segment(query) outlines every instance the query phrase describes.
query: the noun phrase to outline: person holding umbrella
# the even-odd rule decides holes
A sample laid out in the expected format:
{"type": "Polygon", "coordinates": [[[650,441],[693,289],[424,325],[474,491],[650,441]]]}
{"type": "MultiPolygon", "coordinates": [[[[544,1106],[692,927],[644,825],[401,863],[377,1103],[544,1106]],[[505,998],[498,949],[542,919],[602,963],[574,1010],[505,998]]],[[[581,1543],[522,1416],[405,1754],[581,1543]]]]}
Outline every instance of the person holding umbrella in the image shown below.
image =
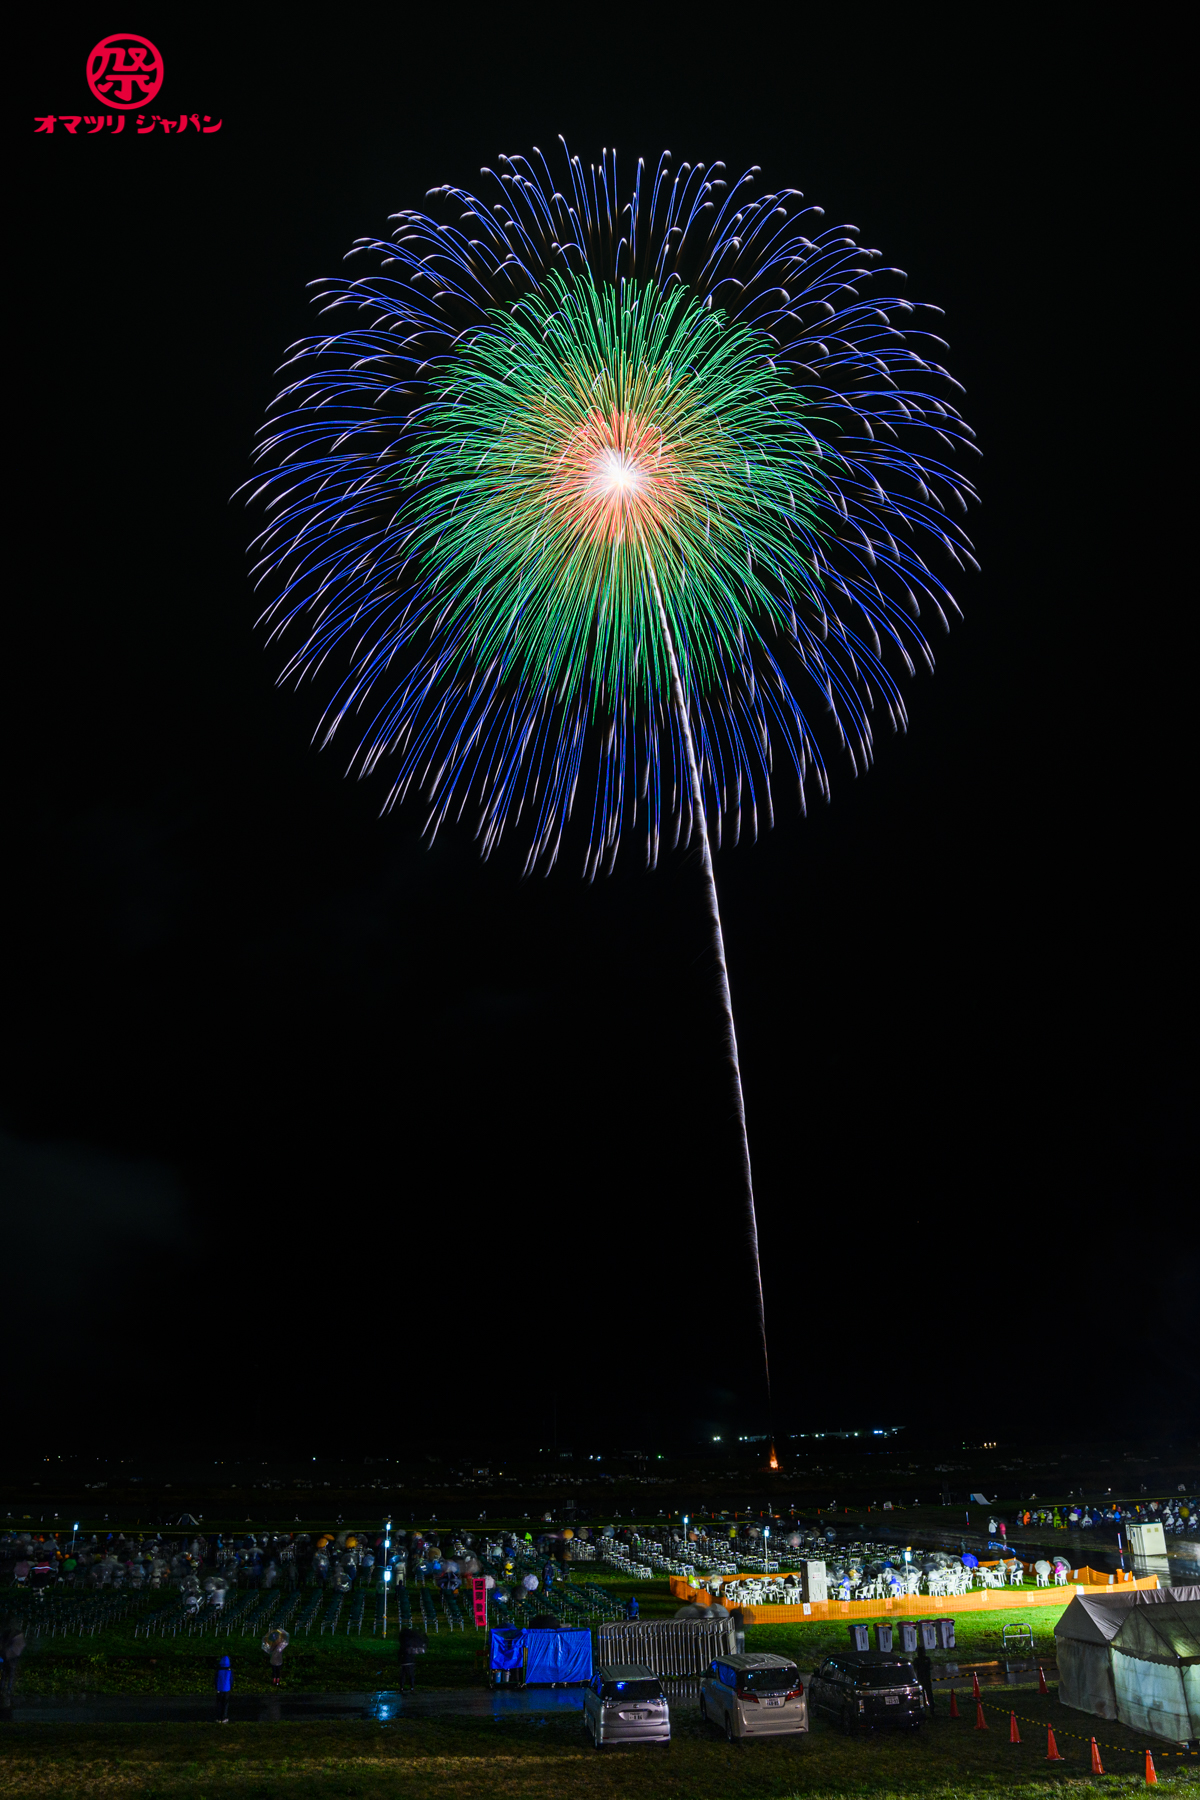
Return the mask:
{"type": "Polygon", "coordinates": [[[271,1670],[273,1687],[279,1688],[281,1682],[283,1654],[290,1640],[287,1633],[280,1628],[273,1628],[262,1641],[262,1650],[268,1654],[271,1670]]]}
{"type": "Polygon", "coordinates": [[[20,1659],[26,1644],[25,1634],[17,1618],[10,1618],[0,1626],[0,1705],[8,1706],[12,1703],[13,1686],[20,1659]]]}
{"type": "Polygon", "coordinates": [[[399,1633],[397,1642],[400,1682],[400,1692],[415,1691],[416,1658],[427,1651],[427,1633],[410,1627],[403,1627],[399,1633]]]}

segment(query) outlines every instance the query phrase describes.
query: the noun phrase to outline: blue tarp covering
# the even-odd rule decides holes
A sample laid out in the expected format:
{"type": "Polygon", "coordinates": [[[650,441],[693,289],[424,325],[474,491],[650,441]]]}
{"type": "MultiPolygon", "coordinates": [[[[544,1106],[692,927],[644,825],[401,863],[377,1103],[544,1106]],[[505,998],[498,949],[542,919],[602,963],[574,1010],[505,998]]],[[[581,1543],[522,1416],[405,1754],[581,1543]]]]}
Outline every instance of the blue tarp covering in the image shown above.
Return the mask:
{"type": "Polygon", "coordinates": [[[489,1666],[493,1671],[517,1669],[527,1657],[525,1683],[572,1683],[590,1680],[592,1673],[591,1635],[588,1629],[524,1629],[511,1626],[491,1629],[489,1666]]]}
{"type": "Polygon", "coordinates": [[[525,1683],[570,1683],[589,1681],[592,1675],[592,1657],[591,1634],[588,1629],[529,1629],[522,1634],[527,1657],[525,1683]]]}
{"type": "Polygon", "coordinates": [[[517,1626],[492,1628],[490,1635],[490,1669],[495,1670],[510,1670],[521,1667],[523,1651],[522,1633],[517,1626]]]}

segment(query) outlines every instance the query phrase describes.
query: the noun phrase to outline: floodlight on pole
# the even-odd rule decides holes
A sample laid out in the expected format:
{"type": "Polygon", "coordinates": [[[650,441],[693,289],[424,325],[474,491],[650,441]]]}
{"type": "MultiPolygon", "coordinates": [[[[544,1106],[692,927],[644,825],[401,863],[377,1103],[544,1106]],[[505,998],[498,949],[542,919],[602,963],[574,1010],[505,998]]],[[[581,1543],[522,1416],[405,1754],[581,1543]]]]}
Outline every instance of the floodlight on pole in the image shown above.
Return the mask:
{"type": "Polygon", "coordinates": [[[383,1619],[382,1636],[386,1640],[387,1632],[387,1604],[388,1590],[391,1578],[390,1556],[392,1521],[389,1517],[385,1522],[384,1555],[383,1584],[383,1619]]]}

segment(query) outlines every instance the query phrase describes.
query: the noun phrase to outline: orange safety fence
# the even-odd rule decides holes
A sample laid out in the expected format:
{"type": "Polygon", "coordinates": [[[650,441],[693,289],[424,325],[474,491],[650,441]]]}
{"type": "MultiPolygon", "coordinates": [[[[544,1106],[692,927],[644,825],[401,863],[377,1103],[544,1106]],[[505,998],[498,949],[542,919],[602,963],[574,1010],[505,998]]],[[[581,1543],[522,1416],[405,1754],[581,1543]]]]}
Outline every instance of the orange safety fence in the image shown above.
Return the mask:
{"type": "MultiPolygon", "coordinates": [[[[1108,1584],[1109,1576],[1087,1568],[1076,1572],[1078,1579],[1062,1587],[1053,1586],[1043,1589],[985,1588],[954,1596],[921,1595],[870,1601],[844,1601],[836,1599],[820,1602],[784,1604],[750,1604],[742,1607],[746,1624],[786,1622],[796,1624],[813,1621],[933,1615],[978,1610],[999,1610],[1054,1605],[1065,1606],[1080,1588],[1108,1584]]],[[[695,1587],[686,1577],[670,1576],[669,1583],[673,1595],[683,1602],[711,1604],[714,1596],[705,1589],[695,1587]]],[[[1120,1591],[1158,1588],[1157,1575],[1121,1582],[1120,1591]]]]}
{"type": "Polygon", "coordinates": [[[1121,1589],[1126,1589],[1156,1587],[1159,1583],[1156,1576],[1135,1579],[1125,1571],[1119,1571],[1115,1574],[1095,1570],[1085,1565],[1082,1569],[1072,1570],[1072,1581],[1079,1585],[1108,1586],[1121,1589]]]}
{"type": "MultiPolygon", "coordinates": [[[[1143,1578],[1137,1581],[1128,1571],[1122,1570],[1112,1573],[1095,1570],[1085,1565],[1071,1571],[1071,1581],[1077,1584],[1133,1588],[1138,1586],[1145,1587],[1155,1578],[1143,1578]]],[[[1035,1566],[1033,1562],[1020,1559],[1009,1560],[1020,1560],[1026,1577],[1033,1577],[1035,1566]]],[[[994,1569],[1001,1566],[1001,1559],[979,1562],[981,1568],[994,1569]]]]}

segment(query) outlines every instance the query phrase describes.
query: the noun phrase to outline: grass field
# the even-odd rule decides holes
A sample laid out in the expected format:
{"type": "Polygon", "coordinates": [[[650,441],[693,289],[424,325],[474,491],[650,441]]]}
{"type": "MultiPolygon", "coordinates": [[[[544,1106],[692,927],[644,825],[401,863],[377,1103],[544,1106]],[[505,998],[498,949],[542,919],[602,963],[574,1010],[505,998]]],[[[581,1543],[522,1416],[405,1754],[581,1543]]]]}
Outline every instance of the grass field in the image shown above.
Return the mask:
{"type": "MultiPolygon", "coordinates": [[[[1011,1697],[1023,1717],[1021,1746],[1008,1743],[1007,1712],[992,1712],[987,1733],[975,1732],[970,1721],[935,1720],[918,1734],[881,1734],[862,1740],[846,1739],[821,1720],[806,1737],[732,1748],[690,1713],[676,1717],[671,1749],[628,1748],[595,1755],[576,1717],[343,1724],[88,1726],[13,1726],[0,1739],[0,1784],[12,1797],[136,1795],[173,1800],[274,1800],[285,1795],[301,1800],[475,1800],[487,1796],[563,1800],[563,1796],[679,1796],[679,1800],[736,1800],[740,1797],[919,1796],[921,1800],[1015,1800],[1065,1790],[1072,1795],[1111,1795],[1143,1788],[1143,1758],[1107,1747],[1130,1734],[1104,1726],[1105,1776],[1090,1775],[1087,1739],[1065,1735],[1081,1723],[1052,1699],[1021,1692],[1011,1697]],[[1045,1761],[1045,1721],[1053,1720],[1067,1762],[1053,1766],[1045,1761]]],[[[1160,1787],[1172,1796],[1200,1794],[1197,1766],[1164,1755],[1157,1758],[1160,1787]]]]}
{"type": "MultiPolygon", "coordinates": [[[[19,1685],[25,1693],[58,1694],[76,1693],[185,1694],[210,1691],[215,1658],[227,1652],[232,1658],[238,1692],[266,1692],[270,1676],[257,1636],[134,1637],[132,1623],[128,1622],[90,1638],[46,1638],[24,1655],[19,1685]]],[[[396,1663],[394,1637],[387,1640],[368,1631],[359,1636],[311,1633],[294,1638],[285,1662],[286,1685],[293,1691],[357,1690],[394,1684],[396,1663]]],[[[985,1660],[1000,1655],[1002,1626],[1023,1621],[1031,1624],[1038,1652],[1046,1660],[1054,1654],[1053,1626],[1062,1608],[1019,1609],[958,1615],[956,1650],[934,1659],[985,1660]]],[[[802,1669],[813,1669],[832,1649],[849,1647],[844,1623],[766,1624],[747,1629],[747,1648],[792,1655],[802,1669]]],[[[482,1682],[483,1634],[442,1631],[430,1637],[430,1647],[419,1668],[422,1687],[464,1687],[482,1682]]],[[[663,1583],[635,1583],[599,1575],[603,1586],[622,1600],[636,1590],[643,1618],[671,1617],[678,1605],[663,1583]]]]}
{"type": "MultiPolygon", "coordinates": [[[[174,1800],[292,1800],[408,1800],[473,1800],[477,1795],[562,1800],[564,1796],[679,1796],[679,1800],[736,1800],[740,1797],[921,1796],[921,1800],[1016,1799],[1064,1789],[1073,1795],[1112,1794],[1143,1787],[1143,1739],[1113,1725],[1099,1726],[1106,1775],[1089,1774],[1090,1721],[1031,1689],[997,1690],[985,1701],[989,1730],[977,1733],[963,1683],[961,1721],[951,1721],[939,1696],[939,1715],[918,1733],[847,1739],[819,1718],[806,1738],[732,1749],[701,1723],[693,1705],[676,1704],[671,1750],[624,1749],[596,1756],[576,1716],[402,1719],[385,1724],[311,1721],[266,1724],[12,1725],[0,1728],[0,1789],[6,1797],[135,1795],[174,1800]],[[1046,1763],[1046,1724],[1053,1723],[1066,1763],[1046,1763]],[[1021,1715],[1022,1745],[1009,1743],[1009,1708],[1021,1715]]],[[[46,1639],[23,1658],[19,1694],[211,1694],[215,1657],[230,1651],[238,1695],[268,1692],[270,1675],[256,1637],[134,1639],[131,1627],[119,1627],[87,1640],[46,1639]]],[[[285,1687],[290,1692],[360,1691],[395,1685],[394,1650],[368,1634],[299,1637],[287,1654],[285,1687]]],[[[1020,1610],[958,1616],[956,1659],[963,1664],[997,1657],[1003,1624],[1028,1618],[1041,1657],[1050,1659],[1057,1609],[1020,1610]]],[[[482,1684],[482,1633],[435,1635],[418,1674],[422,1690],[482,1684]]],[[[844,1625],[812,1623],[751,1626],[746,1648],[782,1652],[807,1670],[848,1640],[844,1625]]],[[[1200,1795],[1200,1759],[1183,1760],[1164,1751],[1155,1754],[1160,1784],[1171,1795],[1200,1795]]],[[[670,1616],[677,1605],[662,1582],[636,1585],[643,1617],[670,1616]]],[[[623,1596],[634,1585],[595,1571],[606,1589],[623,1596]]]]}

